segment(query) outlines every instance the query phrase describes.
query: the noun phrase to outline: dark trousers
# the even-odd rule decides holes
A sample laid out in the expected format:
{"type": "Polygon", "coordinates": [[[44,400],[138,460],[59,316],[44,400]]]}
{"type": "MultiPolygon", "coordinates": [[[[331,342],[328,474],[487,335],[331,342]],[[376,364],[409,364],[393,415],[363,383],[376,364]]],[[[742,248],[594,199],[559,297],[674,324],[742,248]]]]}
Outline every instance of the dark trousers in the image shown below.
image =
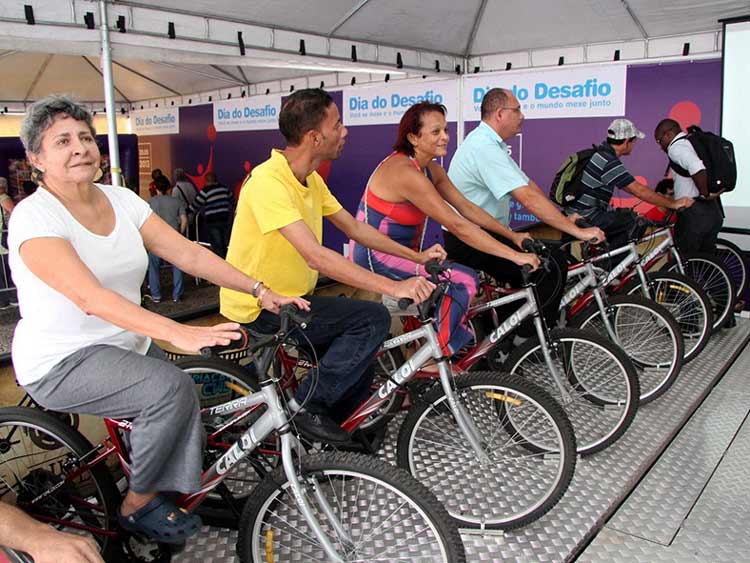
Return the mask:
{"type": "Polygon", "coordinates": [[[723,216],[717,199],[712,201],[696,199],[691,207],[677,214],[674,232],[675,243],[678,249],[683,252],[705,252],[713,254],[715,250],[716,240],[723,223],[723,216]]]}
{"type": "MultiPolygon", "coordinates": [[[[340,423],[369,397],[373,374],[373,359],[389,331],[391,320],[388,310],[382,304],[339,297],[304,296],[311,304],[312,318],[303,332],[316,349],[326,349],[318,359],[319,381],[306,407],[311,412],[325,413],[340,423]]],[[[279,329],[279,316],[263,310],[255,321],[244,326],[261,333],[272,333],[279,329]]],[[[308,376],[301,384],[296,394],[296,400],[300,403],[307,397],[312,379],[308,376]]],[[[301,345],[305,339],[299,339],[301,345]]]]}
{"type": "MultiPolygon", "coordinates": [[[[483,271],[499,283],[507,283],[512,287],[520,287],[522,283],[521,267],[512,262],[480,251],[467,245],[449,232],[444,232],[445,248],[450,259],[475,269],[483,271]]],[[[546,272],[541,269],[532,280],[536,283],[537,291],[542,314],[550,327],[555,327],[559,306],[567,277],[567,260],[564,253],[557,251],[552,251],[552,259],[550,265],[550,272],[546,272]]],[[[534,335],[533,323],[530,318],[518,328],[518,335],[525,337],[534,335]]],[[[514,303],[498,310],[502,321],[520,307],[514,303]]],[[[500,242],[510,247],[515,248],[512,242],[496,234],[488,233],[500,242]]]]}
{"type": "MultiPolygon", "coordinates": [[[[629,209],[615,209],[595,213],[586,219],[587,222],[603,230],[606,236],[609,247],[612,250],[619,248],[627,244],[632,236],[639,238],[645,233],[646,225],[640,225],[636,226],[637,213],[629,209]]],[[[617,256],[616,260],[619,261],[621,258],[617,256]]]]}
{"type": "Polygon", "coordinates": [[[208,237],[208,241],[211,245],[213,251],[222,258],[226,257],[229,235],[228,224],[226,218],[224,218],[218,221],[206,220],[206,232],[208,237]]]}

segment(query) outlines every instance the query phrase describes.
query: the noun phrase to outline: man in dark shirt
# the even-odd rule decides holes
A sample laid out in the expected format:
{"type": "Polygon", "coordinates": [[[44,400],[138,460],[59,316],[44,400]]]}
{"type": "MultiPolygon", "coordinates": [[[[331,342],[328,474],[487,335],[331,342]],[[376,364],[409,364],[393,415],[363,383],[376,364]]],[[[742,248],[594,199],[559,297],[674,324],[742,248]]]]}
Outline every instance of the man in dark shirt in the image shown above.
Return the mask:
{"type": "Polygon", "coordinates": [[[603,230],[612,249],[625,245],[629,234],[633,228],[637,214],[629,209],[610,209],[609,205],[615,189],[621,189],[642,200],[657,206],[672,209],[691,206],[693,202],[689,198],[671,199],[655,192],[647,186],[638,182],[622,164],[621,157],[632,153],[637,140],[646,137],[628,119],[615,119],[609,126],[606,139],[598,148],[584,169],[582,180],[585,187],[581,197],[565,210],[569,215],[578,214],[590,224],[603,230]]]}
{"type": "Polygon", "coordinates": [[[210,171],[206,175],[206,185],[203,190],[198,193],[189,207],[189,213],[194,214],[200,212],[204,219],[209,241],[214,252],[225,259],[229,240],[230,223],[235,205],[234,198],[231,190],[217,181],[216,175],[210,171]]]}

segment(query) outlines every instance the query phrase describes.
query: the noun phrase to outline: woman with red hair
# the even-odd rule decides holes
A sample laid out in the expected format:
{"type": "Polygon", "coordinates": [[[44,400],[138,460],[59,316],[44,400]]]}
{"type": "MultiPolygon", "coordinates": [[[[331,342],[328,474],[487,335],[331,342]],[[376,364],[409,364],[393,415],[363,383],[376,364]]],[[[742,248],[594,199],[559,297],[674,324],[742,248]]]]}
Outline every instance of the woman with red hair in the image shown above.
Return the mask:
{"type": "MultiPolygon", "coordinates": [[[[482,229],[506,234],[507,229],[483,210],[465,198],[451,182],[442,166],[434,159],[446,156],[449,138],[445,106],[425,101],[411,106],[402,117],[393,153],[380,163],[371,176],[359,206],[357,219],[369,224],[403,245],[419,251],[423,243],[427,219],[432,218],[468,245],[520,265],[529,264],[536,268],[540,263],[535,255],[517,251],[497,241],[482,229]]],[[[476,273],[466,266],[452,265],[451,284],[438,314],[440,342],[446,355],[451,355],[468,343],[472,335],[464,321],[470,302],[477,290],[476,273]]],[[[379,274],[398,280],[417,275],[427,275],[422,265],[367,248],[350,241],[350,256],[354,262],[379,274]]]]}

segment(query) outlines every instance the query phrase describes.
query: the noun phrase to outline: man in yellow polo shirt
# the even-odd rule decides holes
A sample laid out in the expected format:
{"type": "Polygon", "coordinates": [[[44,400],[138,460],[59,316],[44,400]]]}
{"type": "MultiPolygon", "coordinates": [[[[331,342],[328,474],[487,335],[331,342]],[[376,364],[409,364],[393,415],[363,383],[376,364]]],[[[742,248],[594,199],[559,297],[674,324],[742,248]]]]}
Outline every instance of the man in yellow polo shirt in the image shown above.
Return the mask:
{"type": "MultiPolygon", "coordinates": [[[[367,398],[372,377],[371,363],[376,352],[388,333],[391,317],[381,304],[338,297],[312,296],[319,273],[351,286],[399,298],[408,297],[419,303],[430,295],[433,285],[424,278],[416,277],[398,282],[373,273],[354,264],[336,252],[322,246],[322,218],[326,218],[349,237],[367,247],[421,263],[433,258],[444,259],[445,253],[438,244],[419,254],[395,242],[368,225],[358,221],[340,205],[316,170],[322,161],[336,159],[341,155],[347,131],[341,122],[338,108],[328,94],[319,88],[296,91],[282,105],[278,125],[287,142],[286,149],[272,151],[270,159],[255,168],[241,190],[227,255],[227,262],[264,283],[253,289],[254,296],[222,288],[220,295],[222,315],[261,333],[275,332],[279,325],[278,317],[260,308],[267,287],[284,296],[303,296],[310,301],[313,315],[305,333],[316,347],[326,348],[318,363],[320,380],[297,420],[302,430],[312,437],[325,441],[343,441],[349,437],[330,417],[340,423],[367,398]]],[[[308,395],[310,380],[304,380],[295,396],[301,403],[308,395]]]]}

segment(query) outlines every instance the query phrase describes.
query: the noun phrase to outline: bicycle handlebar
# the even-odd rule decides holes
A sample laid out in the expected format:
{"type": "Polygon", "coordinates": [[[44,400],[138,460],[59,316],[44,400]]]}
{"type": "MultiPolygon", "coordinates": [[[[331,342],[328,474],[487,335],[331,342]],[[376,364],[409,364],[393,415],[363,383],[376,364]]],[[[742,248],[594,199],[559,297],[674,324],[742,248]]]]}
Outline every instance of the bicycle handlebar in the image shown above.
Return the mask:
{"type": "Polygon", "coordinates": [[[245,350],[252,353],[271,344],[289,332],[290,323],[305,329],[311,318],[311,314],[298,310],[296,306],[292,304],[288,304],[281,307],[279,312],[280,322],[280,328],[276,333],[266,334],[261,334],[252,332],[253,340],[251,343],[251,331],[243,327],[239,327],[238,331],[241,335],[241,339],[231,341],[226,345],[220,345],[201,348],[200,353],[203,357],[208,357],[217,356],[224,352],[239,352],[245,350]]]}

